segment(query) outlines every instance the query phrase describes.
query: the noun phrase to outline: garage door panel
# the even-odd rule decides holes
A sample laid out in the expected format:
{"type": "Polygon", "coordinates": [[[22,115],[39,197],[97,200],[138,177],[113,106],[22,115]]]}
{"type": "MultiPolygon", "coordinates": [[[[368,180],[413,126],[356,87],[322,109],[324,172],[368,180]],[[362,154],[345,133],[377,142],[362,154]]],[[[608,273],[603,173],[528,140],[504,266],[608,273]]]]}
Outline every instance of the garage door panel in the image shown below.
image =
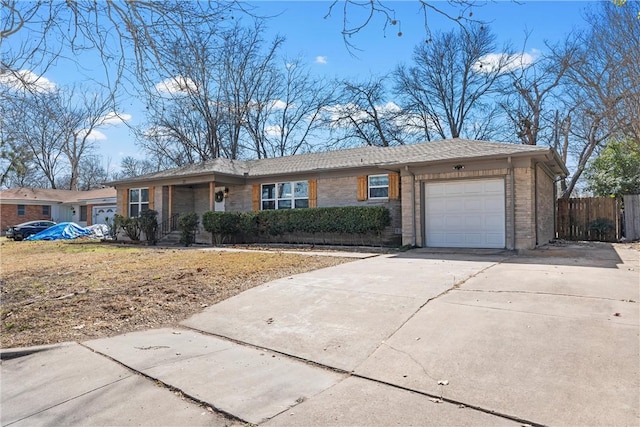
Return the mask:
{"type": "Polygon", "coordinates": [[[473,216],[469,217],[465,217],[465,224],[464,231],[469,232],[474,231],[472,230],[480,229],[484,228],[485,225],[483,220],[484,219],[479,216],[473,216]]]}
{"type": "Polygon", "coordinates": [[[484,193],[485,191],[485,187],[483,183],[479,182],[474,182],[476,183],[465,183],[460,186],[464,189],[463,190],[464,194],[469,195],[480,195],[484,193]]]}
{"type": "Polygon", "coordinates": [[[446,211],[445,204],[445,200],[443,199],[434,199],[433,203],[430,204],[427,208],[427,212],[430,213],[443,213],[446,211]]]}
{"type": "Polygon", "coordinates": [[[448,215],[450,216],[446,216],[444,222],[445,228],[455,228],[459,229],[465,226],[465,217],[461,215],[448,215]]]}
{"type": "Polygon", "coordinates": [[[464,200],[464,208],[467,212],[472,211],[479,212],[484,210],[484,201],[480,198],[472,198],[464,200]]]}
{"type": "Polygon", "coordinates": [[[501,215],[487,215],[483,218],[484,222],[484,225],[483,223],[484,228],[489,229],[498,229],[504,226],[504,217],[501,215]]]}
{"type": "Polygon", "coordinates": [[[491,247],[504,247],[504,234],[496,233],[487,233],[485,236],[487,244],[491,247]]]}
{"type": "Polygon", "coordinates": [[[442,213],[443,212],[453,212],[460,211],[464,210],[465,206],[464,200],[459,198],[450,198],[445,201],[445,202],[442,213]]]}
{"type": "Polygon", "coordinates": [[[504,184],[503,180],[498,180],[484,181],[484,189],[485,193],[494,193],[504,195],[504,184]]]}
{"type": "Polygon", "coordinates": [[[427,183],[426,187],[425,222],[427,246],[438,247],[464,247],[487,248],[505,248],[505,192],[503,179],[487,179],[434,183],[427,183]]]}

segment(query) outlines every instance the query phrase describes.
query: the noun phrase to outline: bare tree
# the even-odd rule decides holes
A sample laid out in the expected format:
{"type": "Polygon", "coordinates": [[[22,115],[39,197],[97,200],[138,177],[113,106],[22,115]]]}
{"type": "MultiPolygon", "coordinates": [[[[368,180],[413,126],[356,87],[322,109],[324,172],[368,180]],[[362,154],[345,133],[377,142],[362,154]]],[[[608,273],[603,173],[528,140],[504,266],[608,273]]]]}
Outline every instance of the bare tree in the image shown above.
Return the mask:
{"type": "Polygon", "coordinates": [[[44,176],[48,186],[52,188],[61,188],[60,176],[69,175],[64,186],[69,189],[78,189],[81,162],[94,154],[95,146],[94,139],[97,128],[114,116],[110,112],[110,97],[102,98],[98,95],[82,90],[80,95],[74,95],[75,91],[58,89],[52,91],[30,92],[26,90],[17,89],[12,92],[12,96],[5,96],[0,108],[3,138],[3,148],[12,144],[14,153],[21,153],[19,159],[15,159],[14,166],[19,163],[24,171],[33,171],[35,166],[44,176]]]}
{"type": "Polygon", "coordinates": [[[148,113],[149,124],[141,136],[141,145],[145,151],[167,157],[175,166],[220,157],[237,158],[243,154],[241,140],[244,135],[249,112],[254,106],[271,101],[268,91],[263,90],[273,78],[275,55],[283,39],[278,37],[266,44],[262,38],[262,28],[260,24],[250,28],[237,25],[232,29],[215,33],[214,29],[193,34],[189,40],[174,40],[165,54],[162,68],[158,70],[157,80],[153,90],[149,90],[148,113]]]}
{"type": "Polygon", "coordinates": [[[43,64],[48,65],[55,59],[67,59],[68,51],[73,57],[88,51],[97,52],[104,66],[104,74],[97,79],[113,90],[132,73],[142,81],[147,80],[149,67],[159,64],[162,58],[163,42],[168,39],[189,39],[192,29],[216,23],[222,26],[227,21],[232,21],[235,13],[242,13],[245,9],[234,1],[167,2],[129,1],[124,2],[83,0],[65,2],[50,0],[31,2],[16,0],[1,0],[3,12],[0,22],[0,42],[3,48],[2,68],[16,70],[37,68],[41,73],[43,64]],[[16,51],[9,51],[4,45],[4,41],[18,35],[29,42],[16,51]]]}
{"type": "Polygon", "coordinates": [[[59,114],[56,120],[60,123],[60,127],[64,130],[65,134],[62,140],[61,150],[66,157],[70,174],[70,178],[68,188],[72,190],[80,190],[82,186],[86,187],[91,184],[81,185],[81,166],[86,167],[94,163],[95,139],[95,133],[98,127],[103,125],[110,116],[111,108],[111,97],[105,96],[80,89],[81,95],[75,95],[73,88],[67,93],[59,93],[57,98],[59,114]]]}
{"type": "Polygon", "coordinates": [[[137,159],[131,156],[127,156],[122,159],[120,166],[121,171],[115,174],[114,179],[123,179],[143,175],[145,174],[159,171],[158,164],[153,162],[148,159],[137,159]]]}
{"type": "Polygon", "coordinates": [[[317,131],[323,128],[323,110],[330,105],[333,99],[336,85],[332,82],[312,77],[307,67],[299,60],[291,61],[284,59],[282,68],[272,75],[273,78],[265,79],[262,94],[257,98],[264,101],[253,103],[248,111],[246,127],[254,146],[255,154],[258,158],[275,157],[293,155],[299,152],[312,150],[313,140],[317,131]]]}
{"type": "Polygon", "coordinates": [[[536,58],[529,55],[521,56],[520,65],[507,72],[508,83],[503,88],[503,98],[500,102],[500,106],[505,113],[511,125],[511,133],[524,145],[536,145],[542,140],[548,145],[554,145],[554,133],[557,129],[557,106],[560,102],[560,87],[567,69],[573,65],[577,45],[568,43],[561,47],[550,47],[552,54],[536,58]]]}
{"type": "Polygon", "coordinates": [[[58,178],[57,181],[59,188],[72,188],[71,180],[75,180],[76,184],[76,189],[82,191],[86,191],[103,187],[103,183],[109,181],[110,175],[108,169],[103,166],[100,156],[90,155],[88,156],[84,156],[79,163],[77,174],[77,176],[72,176],[71,174],[67,174],[58,178]]]}
{"type": "Polygon", "coordinates": [[[62,151],[62,143],[65,131],[56,120],[58,112],[54,109],[56,95],[52,93],[41,93],[33,95],[17,96],[13,98],[5,98],[3,103],[2,126],[7,136],[20,144],[20,149],[26,151],[30,163],[36,166],[42,173],[49,187],[56,188],[56,177],[64,167],[64,157],[62,151]]]}
{"type": "Polygon", "coordinates": [[[339,97],[339,103],[329,108],[327,120],[332,130],[332,138],[337,144],[350,146],[358,145],[388,146],[405,144],[412,135],[404,122],[401,108],[394,103],[387,100],[386,77],[371,77],[368,81],[360,82],[342,81],[341,86],[341,93],[339,97]]]}
{"type": "MultiPolygon", "coordinates": [[[[495,55],[495,37],[485,26],[473,25],[467,30],[455,30],[445,33],[437,33],[429,43],[419,45],[414,49],[413,66],[399,66],[394,73],[396,93],[401,97],[402,108],[421,119],[428,140],[435,136],[444,139],[465,136],[465,128],[470,117],[476,115],[476,121],[482,122],[486,133],[487,118],[479,118],[480,113],[485,110],[493,111],[493,107],[482,103],[498,90],[498,84],[507,69],[513,66],[514,57],[507,51],[495,55]]],[[[474,133],[477,128],[474,123],[470,123],[470,133],[474,133]]]]}
{"type": "MultiPolygon", "coordinates": [[[[386,37],[387,31],[392,31],[399,37],[403,36],[401,18],[392,6],[392,2],[388,0],[372,0],[368,1],[350,0],[333,0],[324,19],[331,17],[335,13],[342,17],[342,33],[345,44],[352,53],[358,49],[351,38],[376,22],[382,24],[382,30],[386,37]]],[[[483,22],[474,18],[473,9],[486,3],[482,1],[466,0],[450,0],[443,2],[420,0],[416,4],[416,11],[421,13],[425,31],[425,40],[431,40],[430,19],[435,16],[443,17],[457,24],[463,29],[470,24],[483,24],[483,22]]]]}
{"type": "Polygon", "coordinates": [[[587,20],[591,27],[589,31],[577,35],[572,43],[579,45],[576,55],[576,61],[566,71],[567,85],[566,94],[568,106],[563,128],[566,152],[575,159],[576,165],[570,178],[562,183],[562,198],[570,197],[590,159],[614,137],[622,137],[637,141],[640,139],[640,112],[637,108],[640,104],[640,30],[640,26],[627,11],[608,3],[602,3],[597,10],[588,15],[587,20]]]}

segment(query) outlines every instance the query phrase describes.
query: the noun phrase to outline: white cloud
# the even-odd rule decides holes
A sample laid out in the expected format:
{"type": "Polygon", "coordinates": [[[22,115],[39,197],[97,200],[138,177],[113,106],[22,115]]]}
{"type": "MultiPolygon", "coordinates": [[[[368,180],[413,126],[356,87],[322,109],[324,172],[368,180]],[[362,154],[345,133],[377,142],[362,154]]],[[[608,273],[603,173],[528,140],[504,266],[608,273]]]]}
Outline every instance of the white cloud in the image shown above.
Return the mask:
{"type": "Polygon", "coordinates": [[[327,57],[325,56],[316,56],[315,61],[316,64],[327,64],[327,57]]]}
{"type": "Polygon", "coordinates": [[[509,55],[505,53],[495,53],[484,55],[473,67],[473,71],[480,73],[490,73],[495,71],[498,67],[502,67],[503,72],[509,72],[514,70],[527,68],[534,63],[540,52],[534,49],[531,53],[522,53],[509,55]]]}
{"type": "Polygon", "coordinates": [[[270,136],[276,136],[280,135],[281,131],[282,128],[279,126],[273,125],[275,126],[267,126],[264,131],[265,135],[270,136]]]}
{"type": "Polygon", "coordinates": [[[41,93],[46,92],[54,92],[58,87],[52,82],[46,78],[38,75],[29,70],[24,69],[13,73],[5,71],[0,72],[0,84],[4,85],[14,90],[30,90],[41,93]]]}
{"type": "Polygon", "coordinates": [[[117,125],[128,121],[133,117],[129,114],[123,113],[109,112],[100,121],[102,125],[117,125]]]}
{"type": "Polygon", "coordinates": [[[86,130],[87,129],[83,129],[78,132],[79,137],[83,138],[85,135],[87,139],[91,141],[103,141],[107,139],[106,135],[101,132],[98,130],[94,129],[90,131],[86,130]]]}
{"type": "Polygon", "coordinates": [[[397,112],[401,111],[401,109],[398,105],[391,101],[384,105],[385,106],[380,107],[380,110],[384,112],[397,112]]]}
{"type": "Polygon", "coordinates": [[[286,108],[287,106],[286,102],[285,102],[281,100],[275,100],[273,101],[272,102],[272,106],[271,104],[272,109],[281,110],[286,108]]]}
{"type": "Polygon", "coordinates": [[[197,90],[197,87],[194,81],[188,78],[181,76],[178,76],[166,79],[159,83],[157,83],[155,87],[157,91],[161,93],[174,94],[185,94],[188,90],[193,91],[197,90]]]}

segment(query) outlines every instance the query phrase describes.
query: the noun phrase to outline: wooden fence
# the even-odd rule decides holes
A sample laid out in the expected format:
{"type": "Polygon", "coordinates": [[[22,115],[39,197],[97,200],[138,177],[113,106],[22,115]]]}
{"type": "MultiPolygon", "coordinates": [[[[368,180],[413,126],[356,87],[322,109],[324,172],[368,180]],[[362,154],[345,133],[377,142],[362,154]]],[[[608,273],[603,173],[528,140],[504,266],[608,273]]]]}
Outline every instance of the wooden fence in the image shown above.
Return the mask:
{"type": "Polygon", "coordinates": [[[619,200],[614,198],[599,197],[597,198],[575,198],[558,200],[557,223],[557,237],[560,239],[617,242],[621,236],[621,220],[619,200]]]}
{"type": "Polygon", "coordinates": [[[623,195],[624,205],[624,237],[628,240],[635,240],[640,239],[640,195],[623,195]]]}

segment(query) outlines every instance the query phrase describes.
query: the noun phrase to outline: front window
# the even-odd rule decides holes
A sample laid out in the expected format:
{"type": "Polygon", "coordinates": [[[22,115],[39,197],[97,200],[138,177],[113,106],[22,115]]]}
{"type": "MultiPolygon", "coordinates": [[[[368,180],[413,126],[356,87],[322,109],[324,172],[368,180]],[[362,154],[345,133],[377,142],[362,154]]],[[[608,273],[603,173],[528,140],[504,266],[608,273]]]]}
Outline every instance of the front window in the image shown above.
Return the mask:
{"type": "Polygon", "coordinates": [[[42,216],[45,217],[49,217],[50,215],[50,206],[48,205],[43,205],[42,208],[42,216]]]}
{"type": "Polygon", "coordinates": [[[138,217],[140,213],[149,209],[149,188],[139,188],[135,189],[129,189],[129,217],[138,217]]]}
{"type": "Polygon", "coordinates": [[[26,214],[26,209],[25,205],[17,205],[17,215],[20,216],[25,216],[26,214]]]}
{"type": "Polygon", "coordinates": [[[383,175],[372,175],[368,176],[368,185],[369,199],[377,199],[388,198],[389,194],[389,178],[387,174],[383,175]]]}
{"type": "Polygon", "coordinates": [[[79,221],[87,221],[87,206],[80,206],[80,216],[79,221]]]}
{"type": "Polygon", "coordinates": [[[296,182],[289,182],[269,184],[263,184],[261,194],[261,210],[279,209],[309,208],[308,191],[308,181],[298,181],[296,182]]]}

